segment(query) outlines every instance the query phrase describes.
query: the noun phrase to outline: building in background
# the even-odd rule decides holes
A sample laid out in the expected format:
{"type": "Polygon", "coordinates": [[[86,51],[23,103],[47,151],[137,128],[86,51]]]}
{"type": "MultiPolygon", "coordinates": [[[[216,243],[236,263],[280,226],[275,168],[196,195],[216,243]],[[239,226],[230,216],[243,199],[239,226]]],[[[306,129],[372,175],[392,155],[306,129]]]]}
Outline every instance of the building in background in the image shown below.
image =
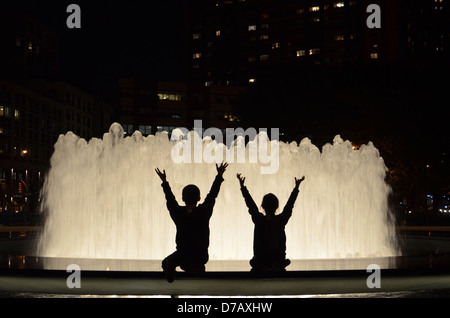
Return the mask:
{"type": "Polygon", "coordinates": [[[342,66],[353,64],[378,63],[394,61],[398,59],[398,1],[334,0],[296,1],[258,0],[190,0],[185,2],[185,73],[189,80],[207,85],[246,85],[256,82],[259,77],[269,73],[274,69],[300,67],[307,65],[342,66]],[[369,15],[366,11],[370,3],[378,3],[382,10],[382,28],[369,29],[366,24],[366,20],[369,15]]]}
{"type": "Polygon", "coordinates": [[[94,136],[100,136],[109,128],[114,116],[113,107],[100,99],[97,95],[87,92],[61,79],[59,73],[59,40],[56,32],[31,16],[24,14],[9,14],[2,12],[0,22],[0,103],[0,217],[0,223],[18,223],[14,221],[8,221],[11,216],[35,212],[39,202],[39,192],[50,164],[50,158],[53,152],[53,147],[59,135],[70,131],[87,140],[94,136]]]}
{"type": "Polygon", "coordinates": [[[450,4],[448,0],[431,0],[415,1],[401,0],[399,5],[400,11],[400,47],[404,56],[411,58],[426,58],[441,57],[449,54],[450,44],[450,4]]]}
{"type": "Polygon", "coordinates": [[[124,128],[125,134],[129,135],[138,130],[144,135],[152,134],[163,131],[171,132],[175,128],[184,127],[190,130],[194,127],[194,120],[202,120],[203,128],[214,127],[221,129],[239,127],[239,118],[237,104],[245,89],[241,87],[225,86],[208,86],[178,82],[161,82],[139,79],[121,78],[119,82],[120,95],[119,108],[119,121],[124,128]]]}

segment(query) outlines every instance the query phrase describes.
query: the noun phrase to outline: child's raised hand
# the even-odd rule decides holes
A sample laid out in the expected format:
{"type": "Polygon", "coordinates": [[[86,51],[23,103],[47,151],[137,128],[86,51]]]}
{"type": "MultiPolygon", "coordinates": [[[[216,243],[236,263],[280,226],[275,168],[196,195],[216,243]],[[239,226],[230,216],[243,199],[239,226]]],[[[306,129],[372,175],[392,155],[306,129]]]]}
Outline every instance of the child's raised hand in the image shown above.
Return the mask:
{"type": "Polygon", "coordinates": [[[244,187],[245,177],[241,177],[243,176],[239,173],[236,174],[238,175],[236,175],[240,183],[241,188],[244,187]]]}
{"type": "Polygon", "coordinates": [[[222,162],[219,167],[216,163],[217,174],[221,176],[222,176],[228,166],[228,163],[224,162],[222,162]]]}
{"type": "Polygon", "coordinates": [[[305,180],[305,176],[301,177],[303,178],[298,179],[295,177],[294,176],[295,182],[295,186],[297,189],[304,180],[305,180]]]}
{"type": "Polygon", "coordinates": [[[166,174],[164,169],[162,173],[159,169],[160,168],[156,168],[155,170],[156,172],[163,182],[167,181],[166,180],[166,174]]]}

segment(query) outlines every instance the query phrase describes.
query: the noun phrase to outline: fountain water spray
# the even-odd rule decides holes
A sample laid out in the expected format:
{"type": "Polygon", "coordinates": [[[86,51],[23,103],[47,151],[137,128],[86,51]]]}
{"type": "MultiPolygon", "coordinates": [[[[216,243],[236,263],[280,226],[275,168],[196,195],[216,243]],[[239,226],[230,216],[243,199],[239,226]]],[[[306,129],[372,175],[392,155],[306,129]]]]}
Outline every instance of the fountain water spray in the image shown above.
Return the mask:
{"type": "MultiPolygon", "coordinates": [[[[170,141],[166,132],[144,137],[137,131],[131,136],[124,138],[122,126],[114,123],[102,139],[93,138],[88,142],[70,132],[58,138],[51,160],[51,165],[42,190],[42,210],[48,214],[39,244],[38,255],[49,257],[130,259],[162,259],[175,250],[175,227],[168,213],[160,180],[154,171],[156,167],[166,170],[168,180],[179,203],[183,205],[181,191],[185,185],[193,183],[199,186],[203,200],[210,188],[216,173],[214,162],[174,162],[172,155],[174,147],[185,140],[170,141]]],[[[208,137],[201,139],[205,153],[228,152],[244,144],[246,159],[252,147],[264,145],[277,150],[278,170],[272,174],[262,174],[260,169],[268,164],[263,161],[236,160],[227,168],[210,223],[210,259],[224,260],[235,259],[248,259],[252,258],[253,226],[235,176],[238,172],[246,176],[246,184],[256,203],[260,204],[264,194],[271,192],[277,195],[282,208],[294,186],[294,177],[307,176],[300,188],[300,193],[293,210],[293,215],[286,228],[287,240],[287,257],[291,259],[306,259],[393,256],[397,254],[394,225],[387,206],[390,187],[385,183],[386,165],[373,144],[362,145],[356,152],[350,143],[336,136],[332,144],[326,144],[321,151],[306,138],[298,144],[269,140],[263,131],[247,144],[240,137],[229,147],[208,137]]]]}

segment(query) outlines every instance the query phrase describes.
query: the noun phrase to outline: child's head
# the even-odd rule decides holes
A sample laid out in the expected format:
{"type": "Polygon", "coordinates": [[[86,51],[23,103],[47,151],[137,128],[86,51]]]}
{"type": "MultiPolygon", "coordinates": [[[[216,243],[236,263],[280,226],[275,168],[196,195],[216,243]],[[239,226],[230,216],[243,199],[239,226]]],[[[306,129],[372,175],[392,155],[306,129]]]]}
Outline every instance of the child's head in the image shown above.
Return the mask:
{"type": "Polygon", "coordinates": [[[267,216],[268,215],[274,215],[279,206],[279,202],[277,198],[274,194],[270,193],[267,193],[263,198],[261,206],[265,211],[267,216]]]}
{"type": "Polygon", "coordinates": [[[192,184],[185,186],[182,192],[182,198],[186,205],[196,205],[199,200],[200,202],[200,191],[198,187],[192,184]]]}

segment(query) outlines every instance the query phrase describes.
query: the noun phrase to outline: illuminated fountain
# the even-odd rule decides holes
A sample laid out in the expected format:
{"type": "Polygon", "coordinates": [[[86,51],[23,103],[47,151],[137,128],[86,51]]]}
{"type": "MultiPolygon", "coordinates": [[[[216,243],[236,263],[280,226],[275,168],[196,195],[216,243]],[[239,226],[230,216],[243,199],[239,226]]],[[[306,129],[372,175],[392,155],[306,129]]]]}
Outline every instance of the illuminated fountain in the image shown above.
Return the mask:
{"type": "MultiPolygon", "coordinates": [[[[175,227],[166,208],[161,182],[154,169],[158,167],[166,170],[168,180],[179,203],[182,204],[181,191],[185,185],[193,183],[200,187],[202,201],[208,192],[216,174],[214,163],[175,163],[171,155],[174,145],[183,141],[171,141],[164,132],[144,137],[138,132],[124,139],[122,126],[114,123],[102,139],[94,138],[88,142],[70,132],[59,137],[51,161],[51,166],[42,191],[42,207],[48,215],[38,248],[38,256],[53,257],[120,259],[147,259],[160,260],[175,250],[175,227]]],[[[299,144],[271,141],[279,151],[279,168],[276,174],[261,174],[261,167],[268,165],[260,162],[229,163],[210,223],[211,230],[209,254],[211,260],[247,260],[252,257],[253,225],[241,194],[236,172],[246,175],[246,184],[255,201],[259,205],[264,194],[271,192],[276,193],[283,207],[294,185],[294,177],[306,176],[287,228],[287,257],[291,259],[354,258],[393,256],[397,254],[394,225],[388,210],[389,187],[385,182],[386,167],[376,148],[370,143],[355,151],[350,143],[336,136],[332,144],[325,145],[321,151],[306,138],[299,144]]],[[[230,149],[207,137],[202,140],[202,147],[226,152],[242,143],[242,136],[230,149]]],[[[268,136],[262,133],[245,147],[247,157],[251,146],[268,136]]]]}

